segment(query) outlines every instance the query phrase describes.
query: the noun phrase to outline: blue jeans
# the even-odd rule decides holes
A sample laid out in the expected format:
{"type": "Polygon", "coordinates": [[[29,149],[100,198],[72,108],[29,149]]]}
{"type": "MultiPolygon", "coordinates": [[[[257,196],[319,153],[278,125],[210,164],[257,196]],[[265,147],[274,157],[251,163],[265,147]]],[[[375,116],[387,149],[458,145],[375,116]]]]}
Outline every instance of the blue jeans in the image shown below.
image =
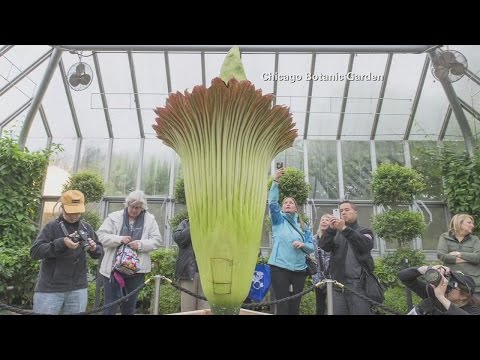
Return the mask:
{"type": "MultiPolygon", "coordinates": [[[[144,283],[145,279],[145,273],[138,273],[130,276],[123,276],[125,283],[125,288],[122,289],[112,274],[109,279],[103,275],[104,283],[104,304],[107,305],[130,293],[144,283]]],[[[133,315],[135,314],[138,292],[131,296],[125,301],[120,303],[121,315],[133,315]]],[[[104,310],[104,315],[115,315],[119,304],[109,307],[104,310]]]]}
{"type": "Polygon", "coordinates": [[[54,315],[63,314],[74,314],[83,312],[86,310],[88,299],[88,293],[87,288],[66,292],[57,292],[53,293],[37,292],[34,293],[33,302],[33,312],[40,314],[50,314],[54,315]]]}

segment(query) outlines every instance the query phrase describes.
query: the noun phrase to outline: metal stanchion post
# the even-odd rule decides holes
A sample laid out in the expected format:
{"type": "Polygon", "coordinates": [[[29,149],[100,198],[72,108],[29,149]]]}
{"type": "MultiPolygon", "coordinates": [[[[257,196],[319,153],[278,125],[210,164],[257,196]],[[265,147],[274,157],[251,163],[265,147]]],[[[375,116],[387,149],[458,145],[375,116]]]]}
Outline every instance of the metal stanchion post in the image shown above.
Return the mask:
{"type": "Polygon", "coordinates": [[[325,279],[324,281],[326,282],[327,290],[327,315],[333,315],[333,287],[332,289],[333,280],[325,279]]]}
{"type": "Polygon", "coordinates": [[[154,277],[155,285],[154,296],[154,300],[153,315],[158,315],[159,313],[159,304],[160,292],[160,288],[161,276],[159,275],[155,275],[154,277]]]}
{"type": "MultiPolygon", "coordinates": [[[[412,310],[413,308],[413,302],[411,290],[407,287],[405,287],[406,299],[408,311],[412,310]]],[[[404,269],[408,268],[408,258],[405,258],[403,263],[403,267],[404,269]]]]}

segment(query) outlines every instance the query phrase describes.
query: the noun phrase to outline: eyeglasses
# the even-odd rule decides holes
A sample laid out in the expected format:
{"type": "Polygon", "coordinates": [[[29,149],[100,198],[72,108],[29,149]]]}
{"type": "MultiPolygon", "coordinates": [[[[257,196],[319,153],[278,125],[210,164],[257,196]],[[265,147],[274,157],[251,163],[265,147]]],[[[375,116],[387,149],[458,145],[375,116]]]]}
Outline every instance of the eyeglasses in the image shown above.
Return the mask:
{"type": "Polygon", "coordinates": [[[143,207],[142,206],[138,206],[128,205],[129,208],[135,210],[143,210],[143,207]]]}

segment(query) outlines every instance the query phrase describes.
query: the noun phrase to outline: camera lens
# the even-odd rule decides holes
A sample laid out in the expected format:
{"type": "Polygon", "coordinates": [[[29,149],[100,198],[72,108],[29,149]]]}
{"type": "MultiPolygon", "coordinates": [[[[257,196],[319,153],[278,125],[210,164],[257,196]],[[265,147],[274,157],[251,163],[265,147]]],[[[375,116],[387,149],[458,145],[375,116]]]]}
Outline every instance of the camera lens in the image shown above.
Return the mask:
{"type": "Polygon", "coordinates": [[[429,269],[425,272],[424,276],[425,280],[429,283],[435,286],[435,287],[438,286],[442,278],[442,276],[440,272],[438,270],[434,269],[429,269]]]}

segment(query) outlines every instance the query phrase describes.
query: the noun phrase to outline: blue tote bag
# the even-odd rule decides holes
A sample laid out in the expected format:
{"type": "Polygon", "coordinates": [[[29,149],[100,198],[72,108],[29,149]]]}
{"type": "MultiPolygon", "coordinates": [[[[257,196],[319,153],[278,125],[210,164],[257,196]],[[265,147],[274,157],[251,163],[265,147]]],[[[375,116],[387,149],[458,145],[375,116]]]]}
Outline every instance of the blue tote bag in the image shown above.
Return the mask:
{"type": "Polygon", "coordinates": [[[252,300],[258,302],[262,301],[265,296],[270,288],[271,280],[270,268],[268,264],[257,264],[254,271],[252,282],[250,290],[248,297],[252,300]]]}

